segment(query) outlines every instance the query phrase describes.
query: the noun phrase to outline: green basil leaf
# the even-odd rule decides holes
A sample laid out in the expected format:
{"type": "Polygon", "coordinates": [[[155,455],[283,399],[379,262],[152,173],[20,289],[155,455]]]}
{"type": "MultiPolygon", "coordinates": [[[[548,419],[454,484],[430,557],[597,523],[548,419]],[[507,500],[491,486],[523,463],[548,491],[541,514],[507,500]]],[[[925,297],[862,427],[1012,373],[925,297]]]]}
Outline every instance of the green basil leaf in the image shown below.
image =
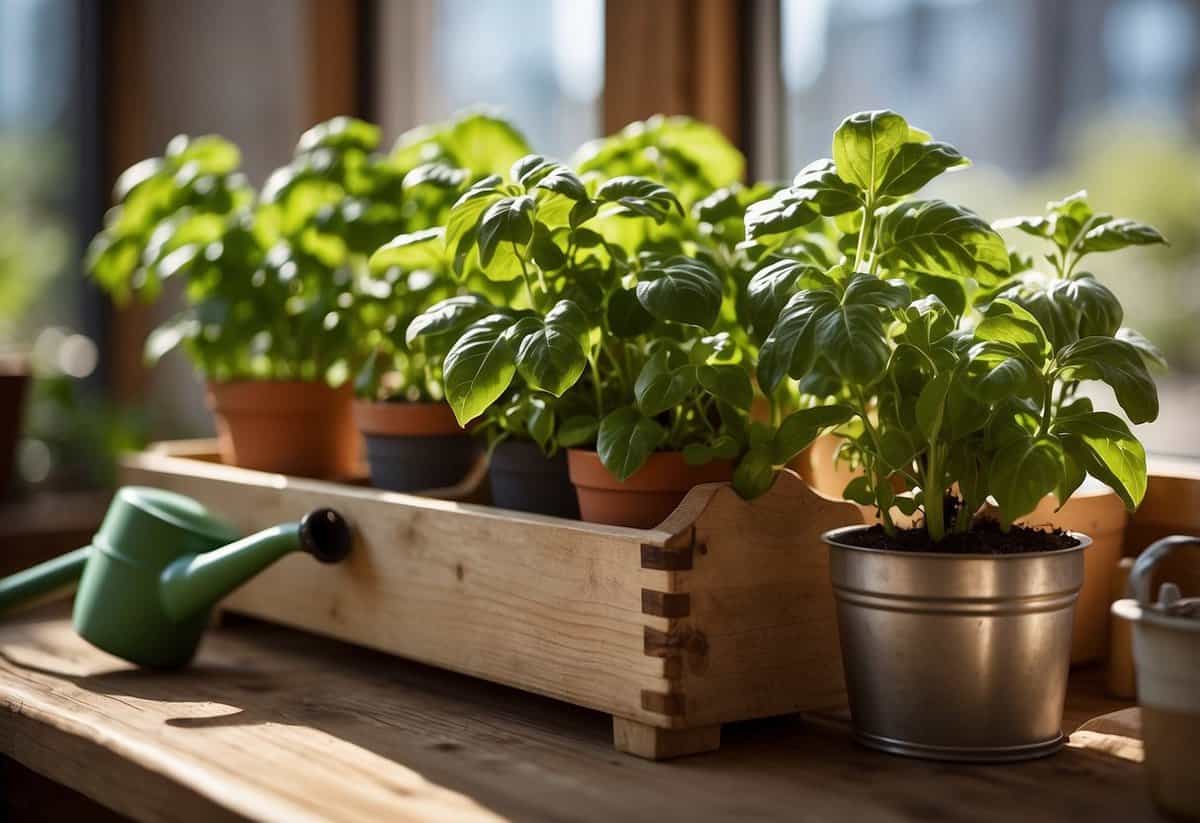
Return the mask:
{"type": "Polygon", "coordinates": [[[595,442],[599,427],[599,421],[592,415],[575,415],[568,418],[560,425],[557,438],[559,444],[564,447],[571,448],[595,442]]]}
{"type": "Polygon", "coordinates": [[[663,185],[648,179],[630,176],[618,176],[607,181],[597,190],[595,198],[597,203],[606,204],[612,203],[620,207],[616,213],[631,216],[649,217],[657,223],[662,223],[673,209],[683,216],[683,208],[673,193],[663,185]]]}
{"type": "Polygon", "coordinates": [[[554,434],[555,413],[551,404],[542,397],[534,396],[529,398],[529,410],[527,422],[527,429],[530,436],[545,454],[549,447],[554,434]]]}
{"type": "Polygon", "coordinates": [[[1121,327],[1115,334],[1116,338],[1125,341],[1136,349],[1149,369],[1160,371],[1164,371],[1169,368],[1163,351],[1136,330],[1126,327],[1121,327]]]}
{"type": "Polygon", "coordinates": [[[1060,484],[1065,469],[1063,449],[1056,438],[1028,436],[1012,442],[995,452],[989,470],[991,495],[996,499],[1003,522],[1011,523],[1034,510],[1044,496],[1055,491],[1060,484]]]}
{"type": "Polygon", "coordinates": [[[459,198],[451,209],[445,231],[444,243],[448,253],[452,256],[454,271],[461,277],[470,267],[469,262],[475,252],[480,218],[493,205],[504,197],[495,187],[501,182],[497,176],[480,181],[459,198]]]}
{"type": "MultiPolygon", "coordinates": [[[[884,373],[891,353],[879,311],[874,305],[843,304],[815,319],[812,340],[816,352],[831,364],[835,372],[845,380],[864,386],[870,386],[884,373]]],[[[797,376],[793,369],[792,376],[797,376]]]]}
{"type": "Polygon", "coordinates": [[[901,279],[883,280],[872,275],[859,273],[853,275],[847,285],[842,298],[843,305],[855,305],[883,309],[899,310],[907,306],[912,298],[907,284],[901,279]]]}
{"type": "Polygon", "coordinates": [[[697,383],[696,367],[689,365],[672,367],[669,349],[663,348],[655,352],[643,367],[636,380],[634,389],[638,407],[646,416],[654,416],[680,404],[697,383]]]}
{"type": "Polygon", "coordinates": [[[642,271],[636,287],[636,294],[643,307],[652,315],[661,320],[710,329],[717,322],[723,297],[723,285],[720,277],[708,264],[701,260],[678,256],[642,271]]]}
{"type": "Polygon", "coordinates": [[[1087,231],[1078,249],[1080,253],[1111,251],[1137,245],[1166,244],[1165,238],[1154,227],[1128,219],[1113,219],[1092,228],[1087,231]]]}
{"type": "Polygon", "coordinates": [[[587,355],[582,340],[586,340],[587,328],[586,314],[571,301],[563,300],[558,302],[536,329],[521,337],[516,357],[517,370],[532,388],[544,391],[558,397],[577,382],[587,365],[587,355]]]}
{"type": "Polygon", "coordinates": [[[753,327],[758,334],[765,336],[774,325],[783,307],[798,284],[805,279],[811,279],[814,283],[825,275],[816,266],[790,259],[778,259],[756,271],[747,285],[747,305],[753,327]]]}
{"type": "Polygon", "coordinates": [[[1101,336],[1111,337],[1116,334],[1124,318],[1122,306],[1114,293],[1088,273],[1080,273],[1068,280],[1057,280],[1051,287],[1051,297],[1055,302],[1072,308],[1078,315],[1077,337],[1101,336]]]}
{"type": "Polygon", "coordinates": [[[478,244],[481,264],[486,272],[499,244],[509,243],[516,247],[526,247],[533,238],[536,201],[528,195],[504,198],[495,202],[484,212],[479,224],[478,244]]]}
{"type": "Polygon", "coordinates": [[[873,195],[878,192],[888,167],[899,150],[909,139],[909,125],[903,117],[892,111],[883,110],[856,113],[845,119],[836,130],[833,141],[833,156],[839,177],[873,195]]]}
{"type": "Polygon", "coordinates": [[[419,338],[457,334],[479,319],[496,311],[487,300],[479,295],[470,294],[447,298],[431,306],[412,320],[406,330],[405,337],[406,345],[411,348],[419,338]]]}
{"type": "Polygon", "coordinates": [[[868,479],[864,475],[860,475],[853,478],[847,485],[843,491],[842,495],[843,499],[863,505],[874,505],[876,501],[868,479]]]}
{"type": "Polygon", "coordinates": [[[427,229],[397,236],[374,252],[369,259],[370,270],[376,274],[393,267],[408,271],[420,269],[439,269],[445,260],[444,229],[439,227],[427,229]]]}
{"type": "Polygon", "coordinates": [[[590,203],[586,188],[581,180],[572,170],[560,164],[554,164],[554,168],[537,182],[537,188],[556,193],[578,203],[590,203]]]}
{"type": "Polygon", "coordinates": [[[974,330],[975,339],[1008,344],[1018,349],[1035,364],[1040,365],[1044,363],[1051,350],[1042,326],[1032,314],[1016,303],[1005,299],[997,299],[990,304],[984,314],[984,318],[974,330]]]}
{"type": "Polygon", "coordinates": [[[748,206],[744,218],[746,237],[750,240],[791,232],[810,223],[818,216],[835,216],[851,212],[863,206],[863,195],[860,188],[840,178],[831,160],[821,159],[808,165],[794,178],[793,185],[748,206]]]}
{"type": "Polygon", "coordinates": [[[748,411],[753,401],[754,393],[750,376],[742,365],[724,364],[698,366],[697,374],[699,384],[710,394],[737,409],[748,411]]]}
{"type": "Polygon", "coordinates": [[[1043,216],[1019,216],[995,221],[992,226],[998,230],[1016,228],[1027,234],[1041,238],[1049,238],[1052,232],[1052,223],[1043,216]]]}
{"type": "Polygon", "coordinates": [[[917,426],[928,444],[938,442],[946,412],[947,399],[955,373],[948,371],[942,371],[929,380],[919,394],[916,404],[915,411],[917,426]]]}
{"type": "Polygon", "coordinates": [[[339,116],[313,126],[303,133],[296,146],[296,155],[309,153],[322,148],[332,149],[340,152],[352,149],[364,152],[373,151],[379,145],[380,133],[379,127],[358,119],[346,116],[339,116]]]}
{"type": "Polygon", "coordinates": [[[986,286],[996,285],[1009,276],[1009,261],[1007,249],[1001,237],[979,216],[967,209],[939,200],[902,202],[887,212],[880,228],[881,253],[880,260],[885,266],[911,269],[950,277],[973,278],[986,286]]]}
{"type": "Polygon", "coordinates": [[[616,410],[605,416],[600,424],[597,441],[597,452],[603,464],[618,480],[625,481],[644,465],[645,461],[666,439],[667,431],[653,419],[644,415],[636,409],[627,406],[616,410]]]}
{"type": "Polygon", "coordinates": [[[1157,418],[1159,409],[1157,390],[1138,349],[1125,340],[1105,337],[1086,337],[1067,347],[1059,353],[1060,378],[1066,380],[1098,380],[1110,386],[1120,406],[1134,423],[1150,422],[1157,418]]]}
{"type": "Polygon", "coordinates": [[[606,311],[607,325],[612,334],[624,338],[632,338],[647,333],[654,325],[654,317],[643,307],[634,290],[618,289],[610,295],[606,311]]]}
{"type": "Polygon", "coordinates": [[[838,296],[827,289],[814,289],[799,292],[792,296],[781,312],[772,330],[760,349],[757,375],[760,386],[768,395],[774,392],[783,379],[790,374],[798,379],[807,375],[815,362],[816,350],[813,342],[817,320],[828,313],[838,310],[838,296]]]}
{"type": "Polygon", "coordinates": [[[969,165],[969,161],[950,144],[933,141],[919,143],[911,142],[905,143],[898,148],[888,164],[878,188],[877,196],[897,197],[913,193],[944,172],[969,165]]]}
{"type": "Polygon", "coordinates": [[[402,182],[402,191],[409,192],[421,186],[429,186],[441,189],[456,190],[468,181],[469,173],[464,169],[453,167],[441,162],[428,162],[415,167],[405,173],[402,182]]]}
{"type": "Polygon", "coordinates": [[[806,448],[824,431],[842,424],[853,418],[856,413],[850,407],[838,405],[828,405],[802,409],[791,414],[783,420],[773,438],[773,458],[776,465],[785,465],[806,448]]]}
{"type": "MultiPolygon", "coordinates": [[[[1081,415],[1061,418],[1055,421],[1052,431],[1059,436],[1066,451],[1083,469],[1116,491],[1130,511],[1135,510],[1144,496],[1147,485],[1147,468],[1144,448],[1121,418],[1106,412],[1092,412],[1081,415]]],[[[1060,497],[1060,503],[1066,500],[1060,497]]]]}
{"type": "Polygon", "coordinates": [[[970,392],[986,404],[991,405],[1011,397],[1029,398],[1041,402],[1043,387],[1041,372],[1017,348],[1006,343],[984,341],[973,345],[967,354],[968,364],[967,371],[970,392]]]}
{"type": "Polygon", "coordinates": [[[506,391],[516,373],[515,354],[508,331],[513,324],[511,317],[500,314],[492,314],[472,324],[447,353],[443,363],[446,396],[461,426],[481,414],[506,391]]]}
{"type": "Polygon", "coordinates": [[[776,471],[769,447],[751,448],[735,468],[732,485],[739,495],[748,500],[753,499],[768,491],[774,482],[776,471]]]}
{"type": "Polygon", "coordinates": [[[469,170],[473,176],[502,174],[520,158],[531,151],[525,138],[515,126],[503,118],[484,112],[473,112],[455,121],[446,132],[440,136],[440,141],[458,166],[469,170]]]}

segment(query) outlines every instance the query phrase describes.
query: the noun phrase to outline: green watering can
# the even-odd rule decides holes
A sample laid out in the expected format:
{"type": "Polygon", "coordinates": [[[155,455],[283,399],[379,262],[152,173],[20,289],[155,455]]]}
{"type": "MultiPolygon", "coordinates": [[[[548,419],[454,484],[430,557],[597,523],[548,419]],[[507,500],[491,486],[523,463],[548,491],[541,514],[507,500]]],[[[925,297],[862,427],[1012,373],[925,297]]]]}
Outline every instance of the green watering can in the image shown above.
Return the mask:
{"type": "Polygon", "coordinates": [[[332,509],[315,509],[299,521],[269,528],[242,539],[237,531],[188,497],[147,487],[126,487],[119,489],[92,544],[0,581],[0,613],[44,596],[80,580],[73,611],[73,625],[80,636],[106,652],[147,668],[172,668],[186,665],[194,656],[214,605],[224,596],[288,553],[304,550],[323,563],[335,563],[348,556],[353,539],[347,522],[332,509]]]}

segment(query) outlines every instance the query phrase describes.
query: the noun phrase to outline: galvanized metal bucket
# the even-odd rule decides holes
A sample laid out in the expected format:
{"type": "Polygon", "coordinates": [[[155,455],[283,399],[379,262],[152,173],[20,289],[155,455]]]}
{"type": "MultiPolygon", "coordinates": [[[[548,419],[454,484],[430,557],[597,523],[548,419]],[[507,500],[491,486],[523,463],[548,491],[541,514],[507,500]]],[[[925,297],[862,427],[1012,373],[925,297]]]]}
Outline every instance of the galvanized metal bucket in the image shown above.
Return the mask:
{"type": "Polygon", "coordinates": [[[841,647],[855,736],[863,745],[902,755],[942,760],[994,762],[1023,760],[1055,753],[1065,742],[1061,727],[1070,656],[1073,609],[1083,579],[1083,551],[1092,541],[1077,532],[1078,547],[1050,552],[1007,555],[970,555],[891,551],[862,548],[845,543],[844,537],[863,526],[852,526],[827,532],[822,538],[831,548],[831,574],[836,600],[841,647]]]}

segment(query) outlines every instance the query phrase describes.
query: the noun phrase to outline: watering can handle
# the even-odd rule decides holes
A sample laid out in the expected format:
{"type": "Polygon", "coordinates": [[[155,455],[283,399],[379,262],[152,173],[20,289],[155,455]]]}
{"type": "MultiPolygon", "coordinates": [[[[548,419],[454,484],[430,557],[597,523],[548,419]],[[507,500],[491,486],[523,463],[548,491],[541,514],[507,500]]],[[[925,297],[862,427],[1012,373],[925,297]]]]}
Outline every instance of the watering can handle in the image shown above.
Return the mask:
{"type": "Polygon", "coordinates": [[[82,575],[92,548],[87,546],[60,556],[6,578],[0,580],[0,614],[17,606],[29,603],[44,596],[68,587],[78,581],[82,575]]]}
{"type": "Polygon", "coordinates": [[[1173,535],[1156,541],[1138,555],[1136,559],[1129,577],[1128,590],[1140,605],[1146,606],[1154,603],[1154,595],[1151,591],[1151,577],[1153,568],[1158,562],[1176,549],[1185,547],[1200,548],[1200,538],[1180,535],[1173,535]]]}

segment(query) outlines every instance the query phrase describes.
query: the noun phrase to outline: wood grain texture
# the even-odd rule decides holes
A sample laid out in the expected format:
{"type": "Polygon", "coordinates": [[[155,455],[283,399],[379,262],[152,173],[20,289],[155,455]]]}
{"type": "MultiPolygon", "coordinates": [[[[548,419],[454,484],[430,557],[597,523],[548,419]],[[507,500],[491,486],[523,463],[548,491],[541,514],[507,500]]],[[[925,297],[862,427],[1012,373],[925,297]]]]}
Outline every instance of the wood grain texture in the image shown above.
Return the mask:
{"type": "Polygon", "coordinates": [[[283,560],[230,597],[227,608],[542,694],[652,726],[681,729],[842,704],[844,697],[833,601],[821,532],[857,520],[856,508],[817,497],[795,474],[783,473],[769,493],[750,504],[725,485],[700,486],[655,530],[624,529],[290,478],[171,457],[160,449],[127,461],[125,480],[188,493],[248,532],[293,519],[318,506],[334,506],[350,519],[360,538],[351,558],[339,568],[320,567],[301,555],[283,560]]]}
{"type": "MultiPolygon", "coordinates": [[[[614,755],[609,716],[260,622],[234,618],[208,635],[194,667],[178,674],[137,671],[87,645],[71,632],[64,607],[0,623],[0,752],[137,819],[207,821],[240,816],[266,820],[347,819],[475,819],[498,815],[521,820],[625,821],[810,819],[891,821],[968,820],[984,823],[1155,820],[1137,764],[1085,749],[1067,749],[1050,758],[1016,765],[959,766],[906,759],[866,750],[853,744],[843,713],[799,715],[724,725],[720,751],[665,764],[614,755]]],[[[1068,722],[1128,706],[1103,699],[1096,670],[1072,673],[1068,722]]]]}

